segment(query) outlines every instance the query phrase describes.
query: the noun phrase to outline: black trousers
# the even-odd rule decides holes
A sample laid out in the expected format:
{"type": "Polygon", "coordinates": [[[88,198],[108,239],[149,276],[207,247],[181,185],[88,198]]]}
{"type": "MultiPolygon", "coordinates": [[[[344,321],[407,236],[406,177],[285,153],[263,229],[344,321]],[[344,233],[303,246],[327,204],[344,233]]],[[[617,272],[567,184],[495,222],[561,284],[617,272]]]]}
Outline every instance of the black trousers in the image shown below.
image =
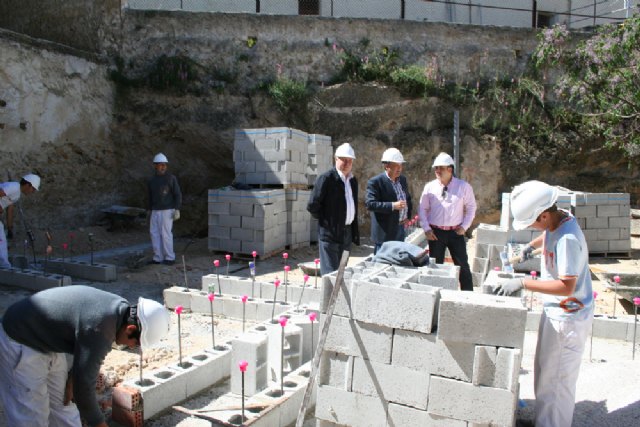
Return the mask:
{"type": "Polygon", "coordinates": [[[460,289],[464,291],[473,291],[473,286],[472,277],[468,260],[468,256],[466,250],[466,243],[464,235],[459,235],[453,230],[442,230],[433,228],[433,231],[438,240],[429,240],[429,256],[436,259],[436,263],[441,264],[444,262],[445,250],[448,248],[455,265],[460,266],[460,289]]]}

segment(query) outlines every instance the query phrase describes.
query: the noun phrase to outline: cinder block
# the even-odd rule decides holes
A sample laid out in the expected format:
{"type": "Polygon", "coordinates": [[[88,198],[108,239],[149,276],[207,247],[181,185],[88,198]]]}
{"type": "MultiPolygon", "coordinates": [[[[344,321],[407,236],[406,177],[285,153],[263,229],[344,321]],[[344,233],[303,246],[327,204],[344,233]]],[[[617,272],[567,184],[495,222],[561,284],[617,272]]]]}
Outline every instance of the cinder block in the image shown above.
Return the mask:
{"type": "Polygon", "coordinates": [[[391,359],[391,353],[393,329],[386,327],[367,324],[339,316],[334,315],[331,321],[325,344],[325,351],[335,351],[343,354],[355,356],[384,363],[390,363],[391,359]]]}
{"type": "Polygon", "coordinates": [[[282,346],[282,339],[283,329],[279,324],[275,324],[267,326],[268,343],[268,379],[279,383],[281,379],[281,373],[287,375],[302,365],[302,346],[303,340],[301,328],[288,322],[284,329],[284,349],[282,346]]]}
{"type": "Polygon", "coordinates": [[[576,206],[572,209],[573,213],[576,218],[593,218],[597,216],[597,205],[582,205],[580,206],[576,206]]]}
{"type": "Polygon", "coordinates": [[[405,367],[422,372],[465,381],[471,381],[473,369],[474,355],[474,344],[455,342],[447,342],[437,339],[436,334],[425,334],[407,331],[396,330],[393,339],[392,365],[405,367]]]}
{"type": "Polygon", "coordinates": [[[628,239],[622,240],[609,240],[608,245],[609,249],[608,250],[612,252],[627,252],[631,250],[631,244],[630,239],[626,238],[628,239]]]}
{"type": "Polygon", "coordinates": [[[26,269],[7,268],[3,269],[0,269],[0,283],[29,290],[38,291],[55,287],[64,286],[68,286],[72,284],[71,277],[65,275],[53,274],[48,274],[45,276],[41,271],[26,269]]]}
{"type": "Polygon", "coordinates": [[[396,365],[390,365],[363,359],[356,357],[353,361],[353,374],[352,391],[384,400],[421,409],[427,409],[430,374],[396,365]]]}
{"type": "Polygon", "coordinates": [[[144,408],[144,419],[147,420],[163,410],[187,398],[186,389],[187,376],[182,372],[178,372],[169,368],[163,368],[144,375],[143,380],[145,383],[141,385],[139,379],[123,381],[123,385],[139,389],[141,394],[144,408]]]}
{"type": "Polygon", "coordinates": [[[397,287],[393,287],[362,281],[353,281],[356,291],[356,298],[354,306],[354,319],[363,322],[383,326],[427,333],[431,333],[436,316],[439,293],[439,288],[407,282],[397,287]]]}
{"type": "Polygon", "coordinates": [[[191,309],[191,303],[192,291],[186,288],[174,286],[163,290],[163,297],[166,307],[172,309],[178,306],[182,306],[185,310],[190,311],[191,309]]]}
{"type": "Polygon", "coordinates": [[[487,244],[506,245],[508,238],[508,228],[488,224],[480,223],[476,229],[476,241],[479,243],[487,244]]]}
{"type": "Polygon", "coordinates": [[[617,205],[598,205],[597,208],[597,217],[615,217],[619,216],[619,206],[617,205]]]}
{"type": "Polygon", "coordinates": [[[295,309],[293,313],[289,319],[289,322],[301,328],[302,330],[302,353],[301,357],[302,359],[301,363],[304,364],[311,360],[311,356],[316,348],[320,332],[319,327],[319,322],[317,321],[311,322],[308,315],[309,312],[305,310],[301,313],[296,313],[295,309]]]}
{"type": "Polygon", "coordinates": [[[608,227],[608,217],[587,217],[586,220],[586,228],[589,229],[603,229],[608,227]]]}
{"type": "Polygon", "coordinates": [[[319,386],[317,396],[315,416],[319,419],[332,422],[340,425],[356,427],[386,427],[387,415],[386,407],[387,403],[378,397],[367,396],[357,393],[349,392],[328,386],[319,386]]]}
{"type": "Polygon", "coordinates": [[[466,342],[476,344],[521,348],[523,344],[527,310],[522,305],[519,298],[464,292],[441,290],[438,326],[438,338],[447,341],[466,342]]]}
{"type": "Polygon", "coordinates": [[[444,289],[456,290],[459,289],[459,275],[460,267],[452,264],[430,264],[428,267],[419,267],[420,274],[418,278],[418,283],[444,289]]]}
{"type": "Polygon", "coordinates": [[[244,375],[245,379],[245,395],[251,396],[268,387],[268,339],[265,333],[247,332],[232,341],[232,351],[230,361],[231,380],[230,381],[230,389],[232,393],[238,394],[242,394],[242,375],[239,369],[237,369],[237,363],[241,360],[245,360],[249,363],[247,369],[244,375]]]}
{"type": "Polygon", "coordinates": [[[388,426],[405,427],[467,427],[467,422],[465,421],[442,417],[430,413],[426,411],[417,409],[407,406],[390,403],[388,406],[388,426]]]}
{"type": "Polygon", "coordinates": [[[228,215],[230,212],[230,203],[224,202],[209,202],[208,205],[208,213],[211,214],[219,214],[228,215]]]}
{"type": "Polygon", "coordinates": [[[428,411],[436,415],[478,423],[483,423],[492,425],[511,426],[515,424],[515,412],[517,397],[514,393],[506,390],[488,387],[476,386],[469,383],[433,376],[430,385],[428,411]]]}
{"type": "Polygon", "coordinates": [[[629,324],[626,320],[621,318],[613,319],[606,317],[598,317],[593,320],[592,333],[593,337],[612,339],[621,340],[625,340],[627,336],[629,324]]]}
{"type": "Polygon", "coordinates": [[[46,263],[46,267],[47,273],[56,273],[94,281],[106,282],[115,281],[117,277],[116,266],[112,264],[94,263],[70,259],[49,259],[46,263]]]}
{"type": "MultiPolygon", "coordinates": [[[[187,397],[194,395],[222,380],[230,375],[229,368],[231,357],[231,349],[214,353],[202,352],[183,358],[183,367],[176,363],[168,366],[173,370],[185,377],[184,381],[186,390],[185,392],[187,397]]],[[[175,403],[180,402],[177,399],[175,403]]]]}
{"type": "Polygon", "coordinates": [[[497,347],[491,346],[476,346],[475,350],[472,381],[472,385],[492,387],[495,381],[496,367],[497,347]]]}
{"type": "MultiPolygon", "coordinates": [[[[510,280],[514,278],[524,278],[527,276],[522,273],[507,273],[502,271],[490,270],[483,284],[483,290],[485,286],[489,292],[482,292],[492,294],[493,294],[493,289],[506,281],[510,280]]],[[[522,294],[522,290],[510,295],[510,297],[520,297],[522,294]]],[[[540,260],[537,261],[540,262],[540,260]]]]}
{"type": "Polygon", "coordinates": [[[520,366],[521,366],[522,351],[518,349],[513,349],[502,347],[500,347],[497,354],[495,372],[495,377],[492,386],[496,388],[508,390],[517,396],[520,366]]]}
{"type": "Polygon", "coordinates": [[[587,242],[588,248],[590,253],[596,253],[605,252],[609,251],[609,241],[605,240],[590,240],[587,242]]]}
{"type": "Polygon", "coordinates": [[[329,386],[348,391],[352,391],[353,363],[354,357],[335,352],[328,351],[324,351],[322,357],[319,369],[318,382],[318,386],[329,386]]]}
{"type": "Polygon", "coordinates": [[[627,229],[631,227],[630,226],[631,221],[629,216],[623,216],[625,217],[620,216],[622,217],[609,217],[609,227],[614,228],[623,228],[627,229]]]}
{"type": "Polygon", "coordinates": [[[605,229],[598,229],[597,232],[597,239],[600,240],[619,240],[620,238],[620,229],[616,228],[607,228],[605,229]]]}

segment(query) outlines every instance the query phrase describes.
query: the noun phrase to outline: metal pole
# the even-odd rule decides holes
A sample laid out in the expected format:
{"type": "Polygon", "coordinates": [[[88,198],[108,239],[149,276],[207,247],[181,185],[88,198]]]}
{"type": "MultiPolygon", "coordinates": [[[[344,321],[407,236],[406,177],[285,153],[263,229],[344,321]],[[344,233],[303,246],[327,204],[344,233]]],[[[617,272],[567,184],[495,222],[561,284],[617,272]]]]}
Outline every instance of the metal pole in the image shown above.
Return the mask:
{"type": "Polygon", "coordinates": [[[537,26],[537,2],[536,0],[532,0],[532,28],[536,28],[537,26]]]}
{"type": "Polygon", "coordinates": [[[405,6],[406,8],[405,0],[401,0],[400,5],[401,3],[400,19],[404,20],[405,18],[405,6]]]}
{"type": "Polygon", "coordinates": [[[455,170],[455,174],[460,178],[460,161],[459,132],[460,132],[459,125],[459,111],[454,109],[453,126],[453,142],[454,152],[455,170]]]}
{"type": "Polygon", "coordinates": [[[594,0],[593,5],[593,25],[595,28],[596,22],[597,4],[597,0],[594,0]]]}
{"type": "Polygon", "coordinates": [[[182,260],[184,277],[185,287],[188,291],[189,287],[188,284],[186,267],[185,258],[183,254],[182,256],[182,260]]]}

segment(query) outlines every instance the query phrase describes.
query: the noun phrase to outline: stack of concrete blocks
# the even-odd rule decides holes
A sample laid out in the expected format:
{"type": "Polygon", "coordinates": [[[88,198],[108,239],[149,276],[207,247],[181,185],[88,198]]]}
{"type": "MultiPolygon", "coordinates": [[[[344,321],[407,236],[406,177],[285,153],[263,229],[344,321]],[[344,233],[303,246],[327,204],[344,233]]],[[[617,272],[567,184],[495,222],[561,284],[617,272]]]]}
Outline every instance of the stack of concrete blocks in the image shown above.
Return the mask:
{"type": "Polygon", "coordinates": [[[287,213],[286,236],[286,245],[291,249],[302,247],[309,246],[311,238],[311,215],[306,209],[312,191],[306,190],[294,190],[286,190],[286,209],[287,213]]]}
{"type": "Polygon", "coordinates": [[[235,253],[251,254],[255,250],[261,256],[266,256],[285,247],[287,236],[287,207],[284,189],[266,190],[223,190],[209,190],[208,197],[209,229],[208,250],[225,251],[235,253]]]}
{"type": "Polygon", "coordinates": [[[333,154],[332,141],[330,136],[315,134],[308,134],[308,161],[307,168],[308,184],[313,186],[318,176],[333,167],[333,154]]]}
{"type": "MultiPolygon", "coordinates": [[[[420,269],[391,267],[359,279],[353,279],[348,293],[341,292],[339,299],[341,310],[333,315],[321,363],[315,415],[321,426],[347,425],[352,426],[458,426],[479,425],[514,426],[518,389],[518,378],[526,319],[526,310],[517,299],[442,289],[419,280],[423,275],[420,269]]],[[[436,284],[441,276],[431,274],[436,284]]]]}
{"type": "MultiPolygon", "coordinates": [[[[590,253],[609,254],[628,254],[631,248],[630,235],[630,193],[587,193],[560,188],[558,200],[558,207],[571,211],[576,218],[585,236],[590,253]]],[[[503,193],[502,198],[501,226],[512,230],[513,217],[511,215],[509,201],[510,193],[503,193]]],[[[522,243],[528,242],[527,236],[520,236],[516,234],[509,238],[509,242],[522,243]]]]}
{"type": "Polygon", "coordinates": [[[281,185],[292,184],[301,184],[308,185],[307,171],[308,157],[308,133],[285,127],[283,128],[237,129],[235,133],[233,157],[236,175],[235,182],[249,184],[277,184],[281,185]]]}

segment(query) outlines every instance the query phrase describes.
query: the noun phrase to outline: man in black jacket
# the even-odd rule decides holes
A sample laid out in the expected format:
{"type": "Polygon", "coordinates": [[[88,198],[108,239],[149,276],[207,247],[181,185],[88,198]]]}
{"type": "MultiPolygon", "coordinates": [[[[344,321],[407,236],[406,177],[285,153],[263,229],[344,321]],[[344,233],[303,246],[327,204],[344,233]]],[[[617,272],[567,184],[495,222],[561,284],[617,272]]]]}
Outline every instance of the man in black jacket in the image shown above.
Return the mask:
{"type": "Polygon", "coordinates": [[[325,275],[338,269],[343,250],[350,250],[351,243],[360,244],[357,214],[357,194],[358,188],[357,181],[351,172],[355,155],[353,148],[347,142],[337,148],[335,154],[335,167],[319,176],[316,181],[307,209],[314,218],[318,219],[318,232],[321,274],[325,275]]]}
{"type": "Polygon", "coordinates": [[[389,148],[383,153],[382,162],[386,171],[368,180],[365,205],[371,214],[371,238],[375,244],[374,255],[385,241],[405,241],[405,224],[410,220],[412,211],[412,200],[409,192],[406,178],[402,174],[404,159],[400,151],[396,148],[389,148]]]}

